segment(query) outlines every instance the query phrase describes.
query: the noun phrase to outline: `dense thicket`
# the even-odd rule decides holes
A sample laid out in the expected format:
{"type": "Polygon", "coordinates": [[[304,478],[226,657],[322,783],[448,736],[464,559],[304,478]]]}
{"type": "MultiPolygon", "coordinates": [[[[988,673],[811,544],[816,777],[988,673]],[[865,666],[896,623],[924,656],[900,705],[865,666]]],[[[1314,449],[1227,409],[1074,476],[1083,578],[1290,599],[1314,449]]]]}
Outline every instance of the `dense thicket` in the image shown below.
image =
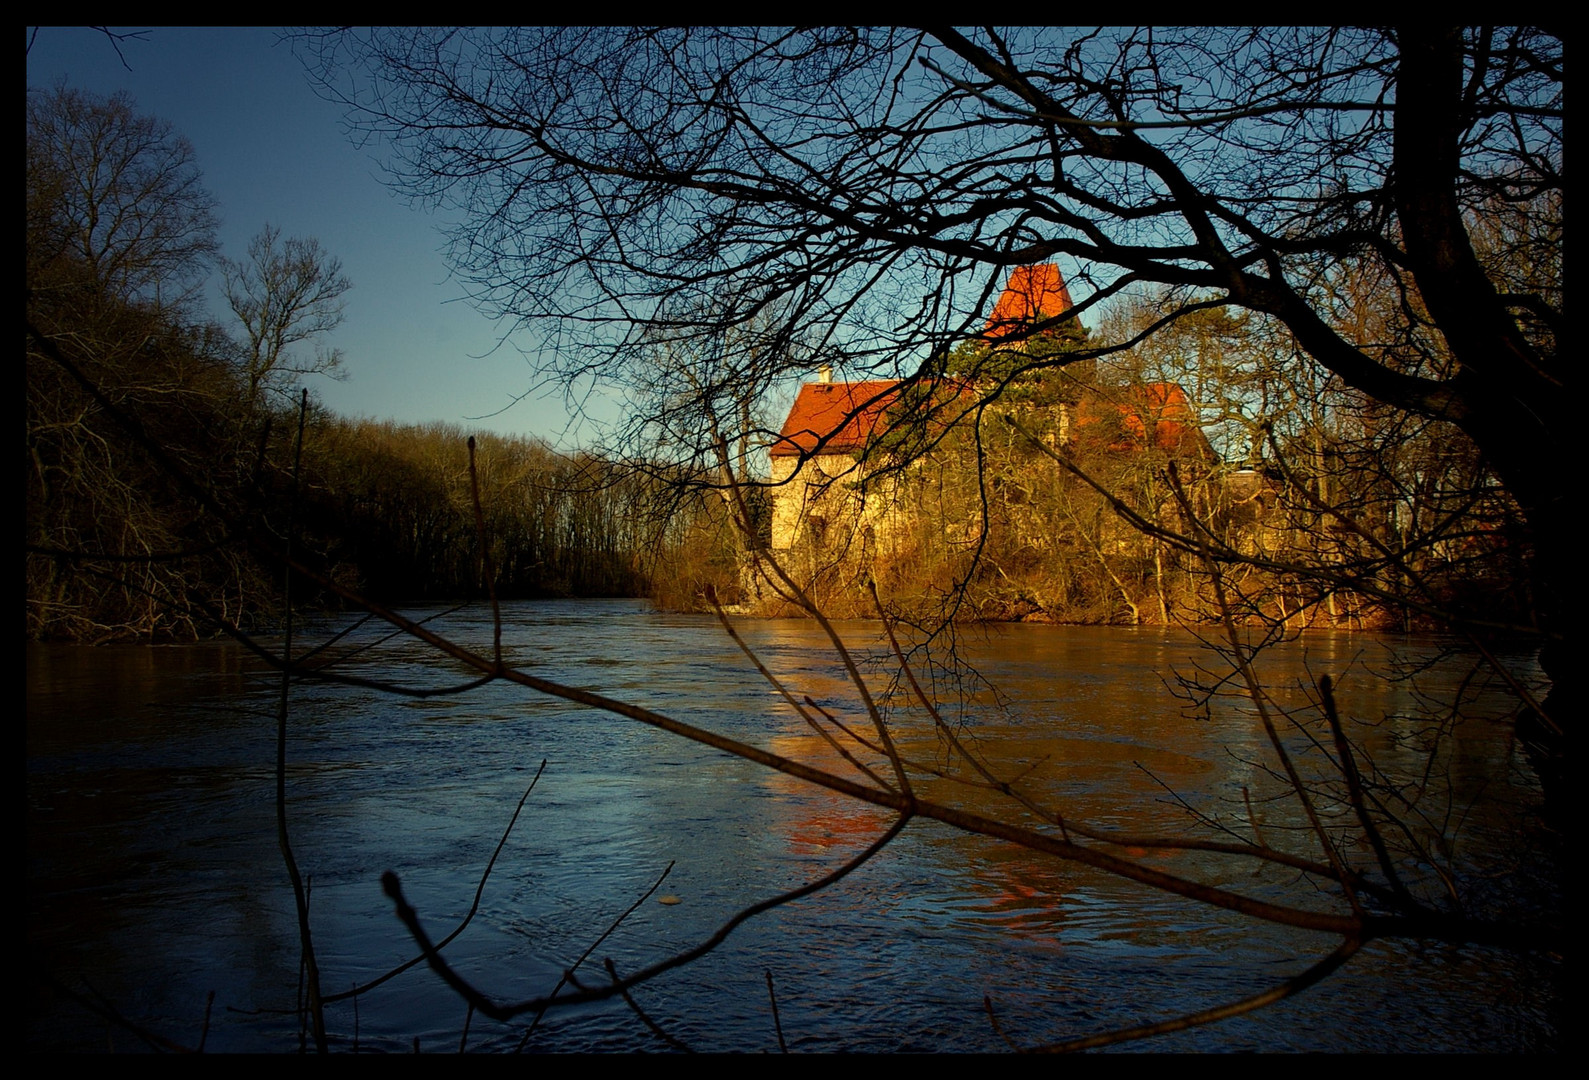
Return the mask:
{"type": "MultiPolygon", "coordinates": [[[[315,536],[333,577],[376,599],[420,600],[484,595],[483,565],[469,477],[468,432],[446,424],[418,426],[328,418],[316,424],[305,460],[305,528],[315,536]]],[[[477,434],[476,470],[490,563],[499,597],[638,595],[647,587],[642,567],[647,546],[643,493],[636,477],[594,454],[560,454],[537,440],[477,434]]]]}

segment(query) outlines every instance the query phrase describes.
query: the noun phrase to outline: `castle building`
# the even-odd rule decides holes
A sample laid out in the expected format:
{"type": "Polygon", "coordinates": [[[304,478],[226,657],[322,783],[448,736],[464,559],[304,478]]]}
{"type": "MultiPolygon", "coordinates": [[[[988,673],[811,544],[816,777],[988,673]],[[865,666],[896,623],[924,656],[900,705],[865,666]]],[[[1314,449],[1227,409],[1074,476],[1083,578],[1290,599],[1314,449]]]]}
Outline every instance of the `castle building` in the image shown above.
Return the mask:
{"type": "MultiPolygon", "coordinates": [[[[900,415],[911,406],[909,383],[896,380],[835,382],[825,367],[815,382],[803,384],[769,452],[772,499],[771,548],[778,553],[803,544],[845,553],[875,552],[901,524],[923,511],[908,504],[888,449],[889,432],[911,418],[900,415]]],[[[1060,393],[1052,402],[1000,405],[1013,413],[1046,414],[1044,439],[1052,446],[1091,440],[1123,454],[1146,445],[1180,456],[1212,456],[1183,388],[1169,383],[1147,383],[1111,400],[1079,391],[1060,393]]],[[[1072,300],[1057,266],[1044,265],[1016,267],[988,318],[981,339],[987,350],[1017,338],[1027,350],[1046,332],[1064,332],[1072,300]]],[[[974,403],[979,388],[973,375],[962,385],[949,376],[935,389],[974,403]]]]}
{"type": "Polygon", "coordinates": [[[818,382],[803,384],[776,441],[769,447],[771,481],[773,493],[771,547],[776,551],[790,548],[803,535],[820,544],[829,539],[829,526],[841,523],[871,522],[883,507],[876,495],[869,500],[864,484],[867,452],[887,429],[887,411],[898,402],[902,383],[895,381],[831,382],[825,369],[818,382]]]}

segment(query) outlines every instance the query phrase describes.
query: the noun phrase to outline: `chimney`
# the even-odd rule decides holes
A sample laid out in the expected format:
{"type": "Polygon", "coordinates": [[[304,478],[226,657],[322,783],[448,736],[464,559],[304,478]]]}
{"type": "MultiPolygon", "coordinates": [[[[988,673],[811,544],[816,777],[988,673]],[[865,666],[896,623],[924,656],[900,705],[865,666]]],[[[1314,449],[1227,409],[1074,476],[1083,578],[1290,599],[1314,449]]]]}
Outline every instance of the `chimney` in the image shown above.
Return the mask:
{"type": "Polygon", "coordinates": [[[828,384],[832,382],[832,365],[824,363],[819,368],[817,375],[817,379],[819,383],[828,384]]]}

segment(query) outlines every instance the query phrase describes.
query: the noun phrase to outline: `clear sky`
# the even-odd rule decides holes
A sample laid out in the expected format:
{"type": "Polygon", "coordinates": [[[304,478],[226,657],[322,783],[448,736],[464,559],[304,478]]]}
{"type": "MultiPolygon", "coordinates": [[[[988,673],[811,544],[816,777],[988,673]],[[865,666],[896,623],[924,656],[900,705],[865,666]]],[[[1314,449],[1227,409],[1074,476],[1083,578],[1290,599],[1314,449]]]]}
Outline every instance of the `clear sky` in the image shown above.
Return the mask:
{"type": "MultiPolygon", "coordinates": [[[[590,442],[597,433],[570,421],[560,394],[533,394],[513,406],[535,383],[532,366],[510,341],[498,347],[504,330],[462,301],[463,287],[450,279],[437,217],[393,195],[380,181],[380,166],[372,152],[356,149],[341,129],[339,108],[316,97],[288,45],[272,29],[149,29],[142,40],[121,40],[122,61],[106,37],[86,28],[43,28],[29,38],[27,86],[48,89],[59,83],[102,95],[127,90],[140,113],[168,121],[193,144],[208,188],[220,203],[222,254],[241,259],[249,240],[268,221],[289,236],[312,236],[341,261],[355,288],[348,294],[347,319],[325,344],[344,350],[347,381],[315,380],[315,390],[338,413],[411,422],[442,421],[505,433],[537,435],[565,448],[590,442]]],[[[229,317],[214,279],[209,301],[215,318],[229,317]]]]}

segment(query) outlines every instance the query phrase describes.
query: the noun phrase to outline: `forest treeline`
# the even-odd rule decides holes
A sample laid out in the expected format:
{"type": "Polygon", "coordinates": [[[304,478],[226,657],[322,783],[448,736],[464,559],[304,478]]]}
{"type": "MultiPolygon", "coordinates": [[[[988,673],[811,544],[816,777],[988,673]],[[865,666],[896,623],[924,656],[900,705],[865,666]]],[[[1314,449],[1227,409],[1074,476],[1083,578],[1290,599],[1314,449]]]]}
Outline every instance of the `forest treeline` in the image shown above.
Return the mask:
{"type": "MultiPolygon", "coordinates": [[[[318,539],[330,576],[374,597],[425,600],[484,595],[482,551],[474,509],[466,432],[450,424],[409,425],[328,417],[318,424],[313,445],[305,444],[303,510],[305,532],[318,539]]],[[[477,433],[475,462],[489,563],[499,598],[640,595],[648,587],[643,555],[650,542],[644,477],[596,454],[561,454],[538,440],[477,433]]]]}
{"type": "MultiPolygon", "coordinates": [[[[98,308],[92,336],[81,333],[86,312],[32,303],[30,317],[106,401],[33,347],[28,360],[28,636],[96,640],[204,633],[208,613],[243,623],[279,615],[280,570],[259,555],[292,537],[299,555],[337,583],[387,602],[482,598],[489,564],[499,598],[643,596],[674,610],[703,610],[705,589],[767,615],[790,611],[756,579],[725,494],[698,476],[590,453],[561,453],[538,440],[475,432],[475,469],[489,562],[483,561],[470,477],[469,431],[450,424],[411,425],[335,416],[310,403],[296,486],[291,477],[298,418],[288,405],[248,410],[240,375],[205,333],[162,325],[144,310],[98,308]],[[202,506],[149,451],[150,443],[203,485],[225,514],[202,506]],[[121,352],[102,343],[137,340],[121,352]],[[137,424],[129,432],[110,410],[137,424]]],[[[1050,386],[961,419],[904,470],[868,465],[841,481],[897,503],[884,542],[834,528],[819,546],[808,537],[780,557],[835,614],[866,615],[870,579],[894,609],[920,614],[955,602],[957,618],[1115,624],[1203,623],[1218,615],[1203,558],[1176,537],[1198,539],[1251,560],[1228,567],[1224,584],[1255,615],[1297,626],[1405,628],[1421,624],[1417,601],[1525,622],[1527,541],[1516,512],[1466,439],[1437,423],[1387,428],[1371,406],[1319,390],[1274,413],[1233,462],[1143,401],[1169,372],[1115,367],[1044,375],[1050,386]]],[[[1205,415],[1229,389],[1187,381],[1185,406],[1205,415]]],[[[744,492],[762,533],[775,488],[744,492]]]]}
{"type": "MultiPolygon", "coordinates": [[[[650,524],[646,478],[596,455],[559,453],[538,440],[477,433],[475,459],[489,563],[483,560],[469,468],[468,432],[447,424],[411,425],[342,418],[311,407],[304,428],[297,482],[292,477],[298,418],[286,407],[264,415],[239,409],[238,383],[226,364],[196,348],[203,343],[174,335],[147,342],[135,370],[61,349],[115,409],[137,425],[130,433],[82,386],[43,356],[29,357],[28,636],[88,641],[182,637],[212,633],[215,616],[247,627],[267,624],[281,614],[282,572],[270,553],[284,550],[290,534],[295,556],[338,584],[387,603],[484,598],[484,566],[491,565],[499,598],[643,595],[650,585],[646,556],[661,539],[650,524]],[[171,476],[170,465],[202,485],[202,497],[171,476]]],[[[297,601],[314,606],[335,605],[336,598],[295,582],[297,601]]]]}

